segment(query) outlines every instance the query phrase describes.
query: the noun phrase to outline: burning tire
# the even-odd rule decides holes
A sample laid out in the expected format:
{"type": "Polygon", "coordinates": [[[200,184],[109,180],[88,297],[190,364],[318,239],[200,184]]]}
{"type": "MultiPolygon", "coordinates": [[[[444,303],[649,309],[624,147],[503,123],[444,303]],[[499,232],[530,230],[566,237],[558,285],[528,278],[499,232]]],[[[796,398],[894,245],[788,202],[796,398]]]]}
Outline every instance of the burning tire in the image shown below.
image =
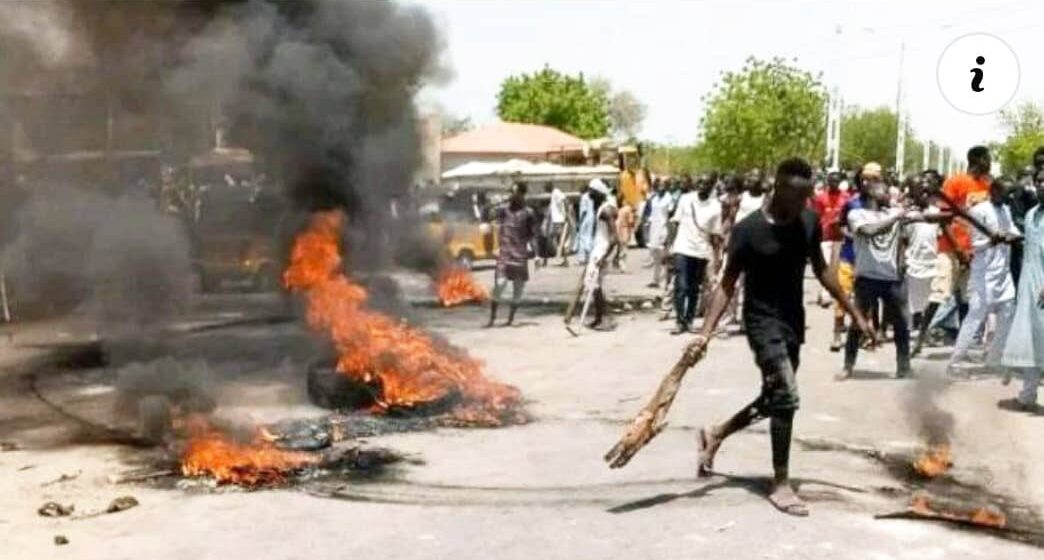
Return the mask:
{"type": "Polygon", "coordinates": [[[359,409],[368,407],[376,403],[376,396],[379,392],[379,387],[362,383],[338,372],[334,360],[325,359],[314,362],[308,366],[307,381],[307,393],[310,401],[317,406],[328,409],[359,409]]]}
{"type": "Polygon", "coordinates": [[[163,442],[172,431],[172,424],[171,403],[166,397],[153,395],[141,398],[138,403],[138,428],[139,436],[150,443],[159,444],[163,442]]]}

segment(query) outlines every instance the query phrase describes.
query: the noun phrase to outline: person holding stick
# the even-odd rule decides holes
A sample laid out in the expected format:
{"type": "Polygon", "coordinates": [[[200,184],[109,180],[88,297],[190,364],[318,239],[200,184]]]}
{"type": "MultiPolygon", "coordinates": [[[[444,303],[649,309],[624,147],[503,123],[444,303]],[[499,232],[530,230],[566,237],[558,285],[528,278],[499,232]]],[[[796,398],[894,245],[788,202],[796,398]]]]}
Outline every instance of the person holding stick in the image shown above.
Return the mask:
{"type": "Polygon", "coordinates": [[[955,347],[947,368],[951,374],[957,374],[956,365],[967,359],[972,342],[991,312],[995,315],[996,329],[988,348],[986,366],[999,369],[1001,356],[1014,317],[1016,292],[1010,265],[1010,246],[1022,240],[1021,234],[1015,226],[1008,206],[1004,202],[1006,194],[1013,186],[1011,179],[999,178],[994,180],[990,188],[989,199],[973,206],[968,213],[991,232],[989,236],[975,228],[972,232],[972,245],[974,256],[971,262],[969,281],[969,310],[961,326],[955,347]]]}
{"type": "MultiPolygon", "coordinates": [[[[897,378],[911,376],[910,360],[909,313],[906,287],[901,259],[903,252],[901,248],[904,235],[910,232],[903,226],[914,222],[943,220],[943,216],[937,214],[927,218],[918,211],[892,206],[888,187],[881,179],[870,179],[864,186],[863,207],[849,212],[847,222],[856,246],[854,297],[857,307],[864,313],[871,313],[880,304],[884,312],[882,319],[893,325],[897,364],[897,378]]],[[[849,330],[845,349],[844,366],[836,378],[843,381],[852,375],[860,344],[859,333],[849,330]]]]}
{"type": "Polygon", "coordinates": [[[615,224],[616,220],[616,206],[610,202],[611,192],[606,184],[601,179],[592,179],[589,184],[588,193],[591,198],[594,218],[592,247],[583,278],[583,291],[590,292],[594,311],[594,318],[588,327],[593,330],[611,330],[614,326],[604,318],[608,311],[608,303],[604,293],[604,280],[607,262],[617,243],[615,224]]]}
{"type": "Polygon", "coordinates": [[[766,417],[771,419],[770,429],[775,484],[768,498],[779,511],[796,516],[808,516],[808,508],[792,488],[789,477],[789,457],[794,415],[799,405],[796,378],[800,349],[804,339],[803,277],[806,266],[810,262],[819,281],[835,299],[842,302],[857,327],[873,344],[876,340],[874,331],[860,312],[843,295],[836,276],[830,273],[820,248],[821,234],[816,214],[806,207],[812,192],[812,170],[806,161],[796,158],[783,161],[776,171],[774,188],[761,209],[737,224],[730,238],[725,269],[701,331],[687,347],[686,355],[692,364],[703,354],[720,320],[736,292],[738,278],[744,274],[746,301],[743,312],[746,336],[762,375],[761,394],[727,421],[699,430],[699,476],[710,476],[715,456],[723,441],[732,434],[766,417]]]}

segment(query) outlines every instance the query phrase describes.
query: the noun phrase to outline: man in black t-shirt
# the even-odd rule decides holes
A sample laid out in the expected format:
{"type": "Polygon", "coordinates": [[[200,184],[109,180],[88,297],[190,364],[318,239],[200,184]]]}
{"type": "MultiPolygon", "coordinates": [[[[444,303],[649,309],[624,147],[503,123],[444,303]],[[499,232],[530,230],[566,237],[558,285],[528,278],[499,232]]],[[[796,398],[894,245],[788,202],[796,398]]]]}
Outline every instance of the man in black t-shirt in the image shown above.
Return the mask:
{"type": "Polygon", "coordinates": [[[774,189],[761,210],[750,215],[736,225],[730,239],[726,268],[701,331],[687,349],[691,359],[702,353],[736,290],[737,278],[744,277],[745,300],[743,319],[748,340],[763,379],[761,395],[726,422],[700,430],[700,476],[711,475],[715,453],[725,438],[759,420],[769,417],[775,483],[768,500],[785,513],[802,516],[808,515],[808,509],[790,485],[788,471],[793,418],[799,404],[795,374],[798,366],[800,346],[804,341],[803,277],[806,264],[810,263],[819,281],[853,318],[856,326],[873,342],[874,332],[865,319],[844,295],[838,283],[836,271],[830,271],[822,255],[817,215],[806,207],[812,191],[812,170],[804,160],[790,159],[781,163],[777,170],[774,189]]]}

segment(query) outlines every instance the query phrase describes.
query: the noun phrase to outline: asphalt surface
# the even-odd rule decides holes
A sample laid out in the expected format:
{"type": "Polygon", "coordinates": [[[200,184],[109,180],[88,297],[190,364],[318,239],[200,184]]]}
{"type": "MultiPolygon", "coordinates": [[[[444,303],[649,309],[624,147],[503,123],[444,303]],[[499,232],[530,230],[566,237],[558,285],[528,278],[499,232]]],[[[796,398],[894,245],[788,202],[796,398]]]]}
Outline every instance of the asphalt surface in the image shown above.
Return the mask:
{"type": "MultiPolygon", "coordinates": [[[[779,513],[764,499],[771,471],[766,423],[733,437],[721,449],[715,478],[696,480],[695,429],[734,412],[757,394],[760,379],[741,335],[714,340],[706,360],[690,373],[671,412],[669,428],[621,470],[608,470],[601,459],[677,357],[684,344],[653,311],[618,315],[616,331],[567,335],[552,305],[522,310],[515,327],[480,329],[486,311],[476,307],[418,312],[429,327],[484,361],[489,375],[522,389],[533,423],[496,429],[447,429],[378,437],[370,441],[419,458],[377,481],[332,483],[321,488],[207,493],[108,483],[105,476],[140,465],[144,452],[111,445],[83,445],[62,436],[73,428],[35,401],[19,381],[41,351],[30,343],[90,338],[90,327],[72,321],[20,326],[11,342],[0,341],[0,441],[18,442],[20,449],[0,454],[0,558],[111,558],[480,558],[821,558],[826,559],[1037,558],[1041,549],[992,534],[922,521],[874,520],[875,514],[903,508],[911,493],[921,489],[1012,509],[1012,520],[1031,521],[1044,503],[1039,466],[1044,458],[1043,417],[1000,411],[995,402],[1015,392],[990,374],[918,392],[924,381],[894,379],[894,354],[888,346],[862,356],[854,380],[834,382],[841,356],[828,351],[831,312],[810,306],[808,338],[799,375],[803,406],[797,418],[791,471],[813,515],[803,520],[779,513]],[[920,446],[919,416],[927,397],[953,415],[954,469],[944,480],[927,483],[905,476],[901,458],[889,463],[857,451],[871,448],[892,459],[910,456],[920,446]],[[82,519],[39,517],[35,509],[48,500],[76,503],[76,515],[102,509],[117,495],[133,494],[142,505],[126,512],[82,519]],[[56,547],[53,536],[65,535],[71,544],[56,547]],[[72,480],[51,484],[63,474],[76,475],[72,480]]],[[[306,403],[300,389],[300,363],[272,364],[286,373],[251,384],[250,372],[237,371],[220,411],[258,420],[323,413],[306,403]]],[[[276,313],[280,306],[267,297],[204,298],[194,324],[276,313]]],[[[562,303],[575,285],[578,268],[536,270],[528,298],[562,303]]],[[[608,276],[610,294],[649,296],[647,270],[637,267],[637,252],[630,272],[608,276]]],[[[913,365],[920,379],[940,376],[949,349],[934,349],[913,365]]],[[[227,327],[246,340],[275,327],[263,323],[227,327]]],[[[66,400],[71,406],[105,389],[81,387],[81,399],[66,400]]],[[[415,280],[407,292],[420,298],[421,283],[415,280]]],[[[480,281],[489,282],[490,271],[477,271],[480,281]]],[[[47,386],[61,393],[62,382],[47,386]]]]}

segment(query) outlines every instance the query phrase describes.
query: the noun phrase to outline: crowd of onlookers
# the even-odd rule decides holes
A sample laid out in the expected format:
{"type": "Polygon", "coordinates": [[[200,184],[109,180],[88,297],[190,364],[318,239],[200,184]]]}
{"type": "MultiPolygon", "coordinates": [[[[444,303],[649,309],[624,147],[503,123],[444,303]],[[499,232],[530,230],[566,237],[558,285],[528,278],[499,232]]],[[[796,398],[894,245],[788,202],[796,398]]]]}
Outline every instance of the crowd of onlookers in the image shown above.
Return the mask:
{"type": "MultiPolygon", "coordinates": [[[[947,177],[932,169],[900,178],[872,162],[855,169],[817,173],[809,208],[818,215],[823,254],[847,296],[872,319],[880,341],[891,337],[896,347],[898,377],[911,375],[911,358],[934,346],[955,345],[947,370],[953,375],[965,375],[973,346],[985,345],[985,368],[1006,374],[1019,371],[1026,381],[1022,393],[1001,405],[1018,410],[1036,409],[1036,389],[1044,359],[1044,244],[1036,209],[1044,199],[1044,146],[1016,177],[991,177],[991,153],[983,146],[968,151],[967,171],[947,177]]],[[[523,226],[532,228],[538,266],[580,264],[596,269],[628,267],[628,248],[635,244],[649,249],[641,267],[650,269],[649,288],[663,290],[663,318],[675,320],[672,333],[694,332],[693,322],[705,312],[706,296],[718,281],[733,226],[763,206],[773,180],[756,170],[745,173],[656,176],[638,170],[638,188],[620,183],[614,188],[596,178],[576,196],[546,184],[546,206],[527,209],[523,226]]],[[[816,295],[817,305],[836,308],[831,349],[844,355],[839,381],[852,376],[863,340],[857,330],[847,327],[843,308],[824,291],[816,295]]],[[[741,328],[742,296],[734,301],[728,317],[741,328]]]]}

